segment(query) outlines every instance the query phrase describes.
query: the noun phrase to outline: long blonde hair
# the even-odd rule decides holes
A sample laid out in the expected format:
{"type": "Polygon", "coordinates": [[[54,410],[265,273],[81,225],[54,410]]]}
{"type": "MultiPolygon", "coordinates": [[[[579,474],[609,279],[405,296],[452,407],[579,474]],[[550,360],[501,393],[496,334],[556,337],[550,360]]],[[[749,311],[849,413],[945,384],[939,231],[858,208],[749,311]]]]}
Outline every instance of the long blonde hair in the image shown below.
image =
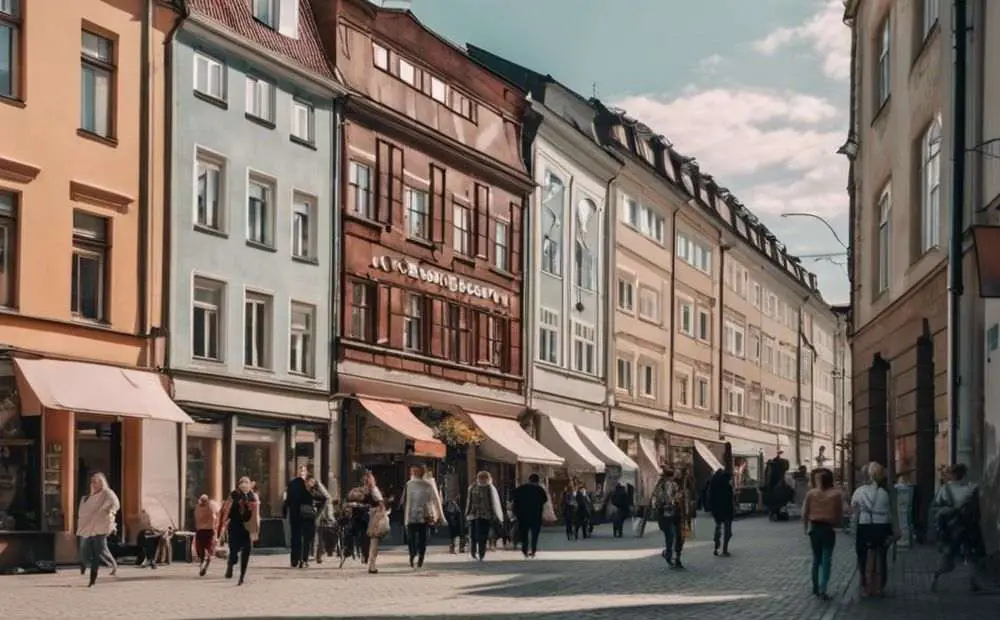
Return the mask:
{"type": "Polygon", "coordinates": [[[492,478],[489,472],[484,470],[477,473],[476,478],[476,482],[481,485],[487,485],[492,483],[492,478]]]}
{"type": "Polygon", "coordinates": [[[91,482],[96,480],[100,488],[98,492],[109,490],[110,486],[106,477],[103,473],[99,472],[95,472],[90,478],[91,482]]]}

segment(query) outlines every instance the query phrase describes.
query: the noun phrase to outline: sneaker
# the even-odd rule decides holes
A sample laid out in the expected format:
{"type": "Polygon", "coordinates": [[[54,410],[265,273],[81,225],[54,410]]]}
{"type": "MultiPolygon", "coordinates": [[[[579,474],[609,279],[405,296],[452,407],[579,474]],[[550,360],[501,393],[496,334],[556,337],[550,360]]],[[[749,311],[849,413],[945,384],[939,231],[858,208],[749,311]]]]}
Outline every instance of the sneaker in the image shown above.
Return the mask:
{"type": "Polygon", "coordinates": [[[719,556],[719,552],[720,553],[718,548],[715,548],[713,552],[714,557],[715,556],[719,556]]]}
{"type": "Polygon", "coordinates": [[[722,556],[725,557],[731,557],[731,553],[727,550],[725,550],[722,552],[722,556]]]}
{"type": "Polygon", "coordinates": [[[231,579],[233,576],[233,566],[232,564],[228,564],[224,575],[226,579],[231,579]]]}

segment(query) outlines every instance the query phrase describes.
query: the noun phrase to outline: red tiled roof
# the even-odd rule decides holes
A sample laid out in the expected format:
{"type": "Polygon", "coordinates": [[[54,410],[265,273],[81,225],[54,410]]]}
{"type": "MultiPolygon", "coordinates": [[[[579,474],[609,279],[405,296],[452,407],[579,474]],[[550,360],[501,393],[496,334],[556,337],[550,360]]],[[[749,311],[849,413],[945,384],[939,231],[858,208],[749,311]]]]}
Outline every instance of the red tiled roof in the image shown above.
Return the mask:
{"type": "Polygon", "coordinates": [[[325,78],[333,79],[334,75],[327,61],[310,4],[310,0],[299,0],[299,39],[294,39],[286,37],[254,19],[251,11],[250,0],[185,0],[190,14],[210,19],[236,34],[268,51],[284,56],[311,71],[325,78]]]}

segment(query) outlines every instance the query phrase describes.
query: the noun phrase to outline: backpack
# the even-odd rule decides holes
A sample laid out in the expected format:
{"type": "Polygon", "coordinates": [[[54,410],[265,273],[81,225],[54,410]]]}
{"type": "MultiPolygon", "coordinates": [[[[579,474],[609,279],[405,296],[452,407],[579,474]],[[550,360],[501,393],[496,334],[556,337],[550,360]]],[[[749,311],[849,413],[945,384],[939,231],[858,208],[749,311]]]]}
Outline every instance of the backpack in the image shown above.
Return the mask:
{"type": "Polygon", "coordinates": [[[673,482],[668,482],[663,486],[662,497],[657,497],[655,512],[657,519],[671,519],[677,516],[677,506],[676,497],[677,489],[673,482]]]}
{"type": "Polygon", "coordinates": [[[974,489],[965,503],[958,508],[954,508],[954,496],[950,486],[945,486],[945,493],[950,505],[939,513],[937,527],[938,533],[942,540],[955,544],[965,542],[971,544],[978,535],[980,519],[979,508],[979,491],[978,487],[974,489]]]}

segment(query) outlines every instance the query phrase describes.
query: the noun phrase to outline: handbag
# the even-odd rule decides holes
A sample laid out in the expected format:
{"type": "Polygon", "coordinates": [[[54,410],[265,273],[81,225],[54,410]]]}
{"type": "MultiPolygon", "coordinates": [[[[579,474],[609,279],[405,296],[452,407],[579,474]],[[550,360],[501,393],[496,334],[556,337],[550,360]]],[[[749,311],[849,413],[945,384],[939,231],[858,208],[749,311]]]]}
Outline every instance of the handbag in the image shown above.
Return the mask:
{"type": "Polygon", "coordinates": [[[388,535],[390,528],[389,520],[387,511],[384,508],[380,507],[374,510],[371,516],[367,532],[369,538],[373,538],[380,539],[388,535]]]}
{"type": "Polygon", "coordinates": [[[547,499],[543,505],[542,512],[542,520],[544,524],[554,524],[557,520],[555,512],[553,507],[550,501],[547,499]]]}
{"type": "Polygon", "coordinates": [[[311,503],[306,504],[302,504],[299,506],[300,518],[305,519],[311,520],[316,518],[317,514],[316,507],[311,503]]]}

